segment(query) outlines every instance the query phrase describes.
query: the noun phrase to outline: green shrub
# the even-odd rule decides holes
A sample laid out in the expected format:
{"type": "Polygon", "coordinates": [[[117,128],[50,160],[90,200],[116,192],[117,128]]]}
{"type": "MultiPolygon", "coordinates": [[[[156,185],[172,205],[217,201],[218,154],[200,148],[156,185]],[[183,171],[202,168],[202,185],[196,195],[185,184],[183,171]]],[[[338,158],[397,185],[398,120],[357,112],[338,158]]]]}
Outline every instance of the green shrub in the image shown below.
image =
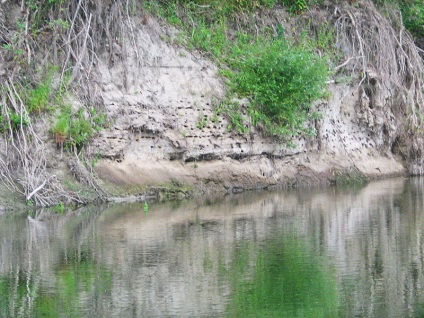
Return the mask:
{"type": "Polygon", "coordinates": [[[79,149],[85,145],[89,140],[93,133],[93,128],[91,122],[85,118],[82,109],[77,113],[76,117],[71,120],[69,132],[69,142],[72,147],[79,149]]]}
{"type": "Polygon", "coordinates": [[[108,122],[107,115],[103,113],[101,113],[99,114],[97,110],[94,108],[90,108],[90,110],[89,111],[92,122],[92,128],[97,132],[108,126],[109,123],[108,122]]]}
{"type": "Polygon", "coordinates": [[[87,143],[94,133],[96,131],[100,129],[98,126],[93,127],[92,123],[84,115],[83,109],[78,110],[76,114],[72,115],[70,108],[65,108],[60,114],[54,126],[52,127],[51,132],[53,133],[54,139],[57,144],[65,145],[67,147],[71,149],[81,149],[87,143]]]}
{"type": "Polygon", "coordinates": [[[60,203],[56,205],[53,207],[53,211],[59,214],[64,214],[65,208],[65,206],[63,202],[60,202],[60,203]]]}
{"type": "Polygon", "coordinates": [[[167,2],[168,6],[177,4],[178,5],[182,5],[187,8],[191,10],[198,10],[205,11],[204,8],[209,7],[215,9],[210,11],[215,11],[223,15],[227,15],[232,14],[238,11],[250,11],[257,8],[262,7],[273,7],[279,0],[228,0],[224,1],[218,0],[172,0],[167,2]]]}
{"type": "Polygon", "coordinates": [[[22,115],[18,113],[13,112],[9,112],[10,126],[13,130],[16,130],[20,128],[21,126],[24,127],[28,126],[29,122],[29,120],[27,116],[26,115],[22,115]]]}
{"type": "Polygon", "coordinates": [[[384,5],[389,4],[393,5],[401,11],[403,23],[406,28],[422,45],[424,41],[424,2],[421,0],[372,0],[376,5],[384,9],[384,5]]]}
{"type": "Polygon", "coordinates": [[[304,123],[314,114],[310,112],[311,102],[324,96],[326,81],[329,74],[327,65],[322,59],[303,49],[292,47],[282,40],[277,40],[269,43],[256,43],[261,46],[261,50],[253,50],[253,54],[247,55],[244,59],[240,59],[236,66],[238,70],[231,79],[233,90],[241,96],[250,98],[252,104],[249,110],[253,123],[263,124],[273,134],[278,134],[286,136],[293,136],[305,130],[304,123]]]}
{"type": "Polygon", "coordinates": [[[57,120],[56,124],[53,126],[52,131],[56,143],[59,144],[63,145],[63,143],[67,140],[70,127],[70,112],[66,111],[65,111],[60,114],[60,115],[57,120]]]}
{"type": "Polygon", "coordinates": [[[43,111],[48,105],[50,92],[51,92],[50,86],[46,83],[43,83],[39,85],[34,89],[29,91],[28,96],[28,111],[31,113],[39,113],[43,111]]]}
{"type": "Polygon", "coordinates": [[[215,110],[216,116],[222,113],[225,113],[229,120],[229,124],[227,127],[227,131],[231,131],[235,130],[237,133],[244,134],[249,131],[249,122],[248,117],[241,112],[241,108],[240,104],[236,101],[230,100],[225,98],[217,107],[215,110]]]}
{"type": "Polygon", "coordinates": [[[421,0],[402,0],[400,5],[405,27],[417,38],[424,37],[424,2],[421,0]]]}
{"type": "Polygon", "coordinates": [[[56,69],[57,68],[53,68],[49,70],[44,80],[40,83],[33,89],[28,90],[27,95],[27,108],[29,113],[34,114],[38,114],[47,109],[49,104],[51,92],[52,92],[52,87],[51,89],[53,75],[56,69]]]}
{"type": "Polygon", "coordinates": [[[299,13],[306,10],[308,7],[308,1],[306,0],[283,0],[282,3],[289,8],[289,11],[294,14],[299,13]]]}

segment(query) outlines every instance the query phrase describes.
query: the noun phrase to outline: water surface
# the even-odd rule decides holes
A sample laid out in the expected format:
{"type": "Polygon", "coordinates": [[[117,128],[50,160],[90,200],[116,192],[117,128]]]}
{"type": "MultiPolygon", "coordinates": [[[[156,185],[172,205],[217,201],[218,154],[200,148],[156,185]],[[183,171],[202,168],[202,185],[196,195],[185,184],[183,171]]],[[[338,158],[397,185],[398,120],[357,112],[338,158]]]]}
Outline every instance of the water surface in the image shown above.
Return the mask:
{"type": "Polygon", "coordinates": [[[424,210],[423,197],[424,179],[410,179],[393,179],[371,183],[365,186],[346,188],[305,189],[288,191],[249,193],[222,198],[216,201],[194,200],[149,205],[148,209],[142,204],[130,204],[85,208],[63,215],[52,215],[41,211],[29,218],[27,213],[0,215],[0,317],[314,317],[424,317],[423,271],[424,261],[424,210]]]}

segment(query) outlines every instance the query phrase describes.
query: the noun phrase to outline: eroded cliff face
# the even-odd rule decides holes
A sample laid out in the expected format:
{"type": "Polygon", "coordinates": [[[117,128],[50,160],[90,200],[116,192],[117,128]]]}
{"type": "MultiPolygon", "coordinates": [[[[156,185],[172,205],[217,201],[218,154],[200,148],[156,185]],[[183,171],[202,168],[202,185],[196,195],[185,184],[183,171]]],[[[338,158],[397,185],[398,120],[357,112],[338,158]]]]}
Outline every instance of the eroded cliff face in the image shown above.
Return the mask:
{"type": "Polygon", "coordinates": [[[260,188],[272,186],[330,183],[346,172],[374,177],[405,174],[406,170],[400,158],[394,155],[390,147],[398,129],[394,114],[384,106],[394,98],[375,73],[368,74],[367,86],[354,80],[347,84],[329,84],[330,96],[328,100],[321,101],[316,106],[323,117],[314,123],[318,133],[316,137],[296,139],[294,147],[262,137],[256,130],[244,135],[227,131],[228,122],[224,113],[217,116],[214,112],[217,102],[225,95],[225,87],[216,67],[198,52],[191,52],[170,44],[177,33],[171,28],[160,25],[151,17],[147,24],[135,20],[133,38],[120,45],[116,44],[116,52],[111,62],[109,55],[101,56],[98,68],[98,84],[108,115],[114,119],[111,128],[104,131],[92,142],[91,151],[102,156],[96,168],[99,179],[121,185],[157,185],[177,182],[190,184],[202,191],[236,191],[240,189],[260,188]]]}
{"type": "MultiPolygon", "coordinates": [[[[28,167],[20,166],[15,158],[30,157],[30,148],[9,158],[12,148],[6,138],[0,138],[0,152],[1,173],[7,172],[12,189],[22,189],[19,193],[26,196],[55,175],[55,187],[43,188],[37,202],[54,192],[61,194],[43,205],[74,199],[75,192],[61,186],[68,179],[74,177],[100,195],[122,193],[119,189],[132,189],[129,193],[145,193],[151,187],[187,186],[199,193],[234,192],[250,189],[334,183],[342,179],[370,178],[423,173],[423,148],[421,113],[424,106],[421,86],[422,61],[412,41],[402,28],[395,30],[388,21],[375,10],[371,1],[362,1],[355,7],[343,2],[337,5],[325,2],[327,6],[295,21],[281,8],[270,12],[265,18],[256,13],[252,16],[256,24],[265,25],[265,19],[283,25],[288,37],[295,38],[291,30],[330,21],[337,38],[335,48],[345,55],[332,66],[334,73],[328,84],[329,98],[316,102],[314,107],[322,116],[309,124],[318,132],[314,137],[303,136],[293,141],[294,147],[266,136],[252,126],[245,135],[229,130],[228,115],[217,112],[217,106],[226,94],[226,86],[217,66],[201,52],[188,50],[175,44],[180,37],[178,30],[144,13],[137,16],[125,15],[121,3],[111,2],[90,15],[87,11],[93,3],[69,4],[76,22],[65,34],[54,28],[39,37],[54,39],[53,47],[64,50],[51,52],[45,58],[42,51],[50,48],[44,43],[26,41],[41,51],[28,51],[28,63],[34,59],[52,59],[63,66],[62,78],[69,62],[75,61],[70,73],[76,84],[68,99],[75,111],[83,108],[88,114],[91,103],[106,113],[111,124],[91,139],[84,153],[89,158],[96,158],[95,175],[74,158],[68,162],[67,154],[62,154],[49,132],[48,118],[38,117],[34,122],[34,136],[28,136],[24,127],[20,127],[25,142],[38,141],[36,152],[45,154],[40,162],[41,170],[33,161],[28,167]],[[32,173],[30,183],[20,177],[27,167],[32,173]],[[116,21],[115,30],[110,26],[116,21]]],[[[31,14],[14,2],[8,1],[0,8],[0,17],[11,30],[0,30],[11,41],[20,30],[12,30],[17,21],[31,14]]],[[[12,66],[17,75],[24,68],[13,59],[12,52],[3,50],[0,57],[9,57],[8,61],[0,61],[0,77],[12,85],[14,78],[7,72],[12,66]]],[[[246,116],[247,100],[241,100],[242,110],[246,116]]],[[[12,105],[16,111],[25,107],[22,102],[12,105]]],[[[4,103],[14,104],[4,96],[4,103]]]]}

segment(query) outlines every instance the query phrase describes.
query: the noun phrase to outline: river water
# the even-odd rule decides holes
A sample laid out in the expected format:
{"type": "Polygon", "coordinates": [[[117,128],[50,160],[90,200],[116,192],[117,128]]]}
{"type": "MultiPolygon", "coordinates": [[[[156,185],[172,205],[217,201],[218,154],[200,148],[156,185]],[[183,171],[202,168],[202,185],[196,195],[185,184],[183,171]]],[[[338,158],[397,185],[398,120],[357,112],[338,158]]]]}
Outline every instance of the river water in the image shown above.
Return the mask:
{"type": "Polygon", "coordinates": [[[0,317],[294,317],[424,317],[424,205],[423,201],[424,179],[391,179],[354,187],[335,187],[271,192],[247,193],[214,200],[196,200],[151,204],[130,204],[85,208],[62,215],[45,212],[7,214],[0,216],[0,317]]]}

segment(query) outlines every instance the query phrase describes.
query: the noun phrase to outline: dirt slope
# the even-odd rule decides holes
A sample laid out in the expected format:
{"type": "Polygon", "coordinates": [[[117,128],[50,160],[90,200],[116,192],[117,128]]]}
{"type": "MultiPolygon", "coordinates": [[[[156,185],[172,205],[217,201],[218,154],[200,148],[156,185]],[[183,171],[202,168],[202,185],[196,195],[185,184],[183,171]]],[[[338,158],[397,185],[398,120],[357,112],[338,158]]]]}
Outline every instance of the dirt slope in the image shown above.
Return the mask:
{"type": "Polygon", "coordinates": [[[107,112],[114,120],[113,126],[93,141],[91,151],[103,157],[95,167],[100,179],[120,185],[163,185],[175,181],[190,184],[202,192],[217,191],[233,191],[238,189],[288,185],[330,183],[347,172],[361,174],[370,177],[379,177],[405,174],[406,170],[401,162],[383,147],[385,137],[372,131],[379,123],[374,110],[368,109],[364,114],[358,83],[330,86],[331,98],[317,106],[324,116],[317,124],[318,136],[309,140],[299,139],[294,149],[262,137],[253,131],[248,136],[227,132],[228,123],[223,115],[214,120],[214,103],[223,96],[225,88],[218,75],[217,68],[197,52],[189,52],[182,48],[171,45],[162,38],[172,39],[176,31],[160,25],[151,17],[147,25],[137,20],[133,41],[119,47],[117,60],[111,67],[105,56],[98,65],[99,85],[107,112]],[[119,53],[126,57],[119,60],[119,53]],[[202,117],[206,118],[202,125],[202,117]]]}

